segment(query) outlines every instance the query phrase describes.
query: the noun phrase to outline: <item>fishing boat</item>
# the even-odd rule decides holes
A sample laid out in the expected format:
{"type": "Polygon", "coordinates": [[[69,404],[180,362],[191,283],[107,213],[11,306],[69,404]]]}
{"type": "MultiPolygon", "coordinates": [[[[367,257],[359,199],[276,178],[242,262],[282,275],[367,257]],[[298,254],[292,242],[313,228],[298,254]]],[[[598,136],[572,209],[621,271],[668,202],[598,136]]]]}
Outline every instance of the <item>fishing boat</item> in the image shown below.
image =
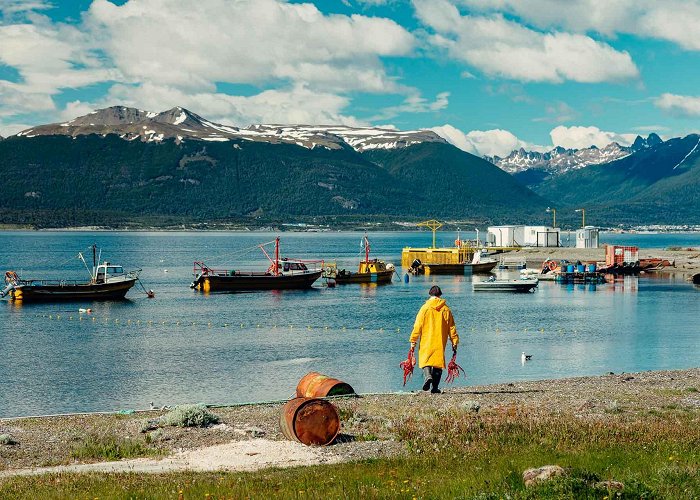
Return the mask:
{"type": "Polygon", "coordinates": [[[115,265],[106,261],[99,263],[96,244],[92,246],[93,262],[92,270],[89,270],[83,254],[79,252],[78,256],[90,273],[90,280],[86,282],[78,280],[69,280],[27,279],[20,277],[15,271],[6,271],[5,276],[5,287],[0,293],[0,297],[9,296],[11,300],[27,302],[32,301],[54,301],[111,300],[124,299],[126,294],[134,285],[138,279],[139,270],[131,271],[127,273],[121,265],[115,265]]]}
{"type": "Polygon", "coordinates": [[[694,273],[689,279],[688,277],[688,281],[689,281],[696,285],[700,285],[700,273],[694,273]]]}
{"type": "Polygon", "coordinates": [[[524,278],[508,280],[502,279],[497,279],[494,275],[488,279],[483,281],[473,282],[473,290],[476,291],[503,292],[510,292],[521,293],[533,291],[538,285],[538,279],[534,278],[524,278]]]}
{"type": "Polygon", "coordinates": [[[395,272],[395,267],[390,263],[388,264],[381,260],[369,258],[370,252],[370,244],[366,235],[361,241],[361,245],[365,252],[365,258],[359,262],[358,271],[354,272],[343,269],[338,270],[336,265],[327,266],[323,276],[329,280],[334,280],[336,284],[355,284],[368,283],[385,284],[390,283],[395,272]]]}
{"type": "Polygon", "coordinates": [[[310,269],[306,264],[323,265],[323,261],[305,261],[280,257],[280,240],[278,236],[274,241],[258,245],[271,264],[266,271],[253,272],[249,271],[216,269],[211,268],[201,261],[195,261],[193,270],[194,280],[189,287],[204,292],[229,292],[246,291],[302,289],[310,288],[317,279],[321,277],[322,269],[310,269]],[[272,258],[266,250],[266,247],[274,243],[274,254],[272,258]]]}

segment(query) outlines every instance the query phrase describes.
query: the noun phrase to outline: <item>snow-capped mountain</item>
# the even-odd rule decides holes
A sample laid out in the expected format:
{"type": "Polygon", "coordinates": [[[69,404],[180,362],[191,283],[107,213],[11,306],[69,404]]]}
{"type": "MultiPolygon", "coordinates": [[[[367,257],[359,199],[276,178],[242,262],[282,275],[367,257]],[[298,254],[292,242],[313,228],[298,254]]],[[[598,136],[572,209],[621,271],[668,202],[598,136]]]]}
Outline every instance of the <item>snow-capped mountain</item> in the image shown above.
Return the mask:
{"type": "Polygon", "coordinates": [[[151,112],[120,106],[108,108],[97,110],[87,115],[62,123],[38,126],[21,132],[16,136],[31,137],[46,135],[61,135],[74,136],[94,134],[101,135],[115,134],[126,140],[140,140],[146,142],[159,142],[170,139],[180,142],[187,140],[218,142],[241,140],[293,144],[311,149],[318,147],[333,149],[353,148],[357,151],[400,148],[424,142],[446,142],[433,132],[428,130],[403,131],[372,127],[289,125],[253,125],[243,128],[215,123],[179,106],[160,113],[151,112]]]}
{"type": "Polygon", "coordinates": [[[659,136],[652,133],[645,139],[638,135],[632,146],[622,146],[614,141],[603,148],[593,146],[582,149],[567,149],[559,146],[543,153],[521,149],[515,150],[509,155],[503,158],[496,156],[492,157],[486,156],[484,158],[509,173],[516,174],[531,170],[539,170],[545,173],[555,175],[597,164],[607,163],[613,161],[618,160],[638,151],[651,147],[663,142],[659,136]]]}

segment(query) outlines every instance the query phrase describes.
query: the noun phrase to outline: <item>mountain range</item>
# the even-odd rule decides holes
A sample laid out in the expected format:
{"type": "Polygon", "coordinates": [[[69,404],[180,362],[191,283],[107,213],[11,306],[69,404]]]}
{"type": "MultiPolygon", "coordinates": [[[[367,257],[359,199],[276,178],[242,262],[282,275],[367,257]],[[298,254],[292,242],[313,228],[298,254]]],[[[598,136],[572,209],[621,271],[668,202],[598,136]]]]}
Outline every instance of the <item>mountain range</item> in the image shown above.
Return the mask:
{"type": "Polygon", "coordinates": [[[118,106],[96,111],[68,122],[33,127],[0,142],[0,164],[4,182],[0,210],[4,222],[30,224],[37,226],[114,225],[145,218],[179,222],[236,220],[265,222],[318,217],[367,219],[371,217],[458,217],[485,222],[525,221],[544,211],[546,201],[491,163],[454,147],[431,131],[402,131],[370,127],[255,125],[245,128],[217,124],[180,107],[159,113],[118,106]]]}
{"type": "Polygon", "coordinates": [[[0,141],[0,171],[3,176],[3,196],[0,200],[0,222],[39,227],[89,225],[169,225],[223,221],[254,225],[297,220],[322,220],[334,224],[356,221],[432,218],[453,218],[474,223],[547,223],[546,206],[555,206],[559,222],[574,228],[579,222],[573,208],[586,207],[588,222],[601,225],[660,223],[698,224],[700,220],[700,136],[694,135],[662,141],[656,134],[638,138],[630,147],[613,143],[603,148],[557,149],[542,153],[519,150],[504,158],[480,158],[459,149],[429,130],[401,131],[387,128],[307,125],[253,125],[243,128],[215,123],[180,107],[157,113],[115,105],[63,123],[36,126],[0,141]]]}
{"type": "Polygon", "coordinates": [[[625,157],[629,155],[655,146],[664,141],[656,134],[652,133],[646,138],[638,136],[631,146],[622,146],[615,141],[602,148],[594,146],[578,149],[569,149],[558,146],[546,152],[528,151],[522,148],[513,151],[507,156],[502,158],[497,156],[484,156],[484,158],[510,174],[515,175],[521,182],[530,187],[534,187],[548,178],[557,176],[573,170],[584,168],[593,165],[608,163],[625,157]]]}

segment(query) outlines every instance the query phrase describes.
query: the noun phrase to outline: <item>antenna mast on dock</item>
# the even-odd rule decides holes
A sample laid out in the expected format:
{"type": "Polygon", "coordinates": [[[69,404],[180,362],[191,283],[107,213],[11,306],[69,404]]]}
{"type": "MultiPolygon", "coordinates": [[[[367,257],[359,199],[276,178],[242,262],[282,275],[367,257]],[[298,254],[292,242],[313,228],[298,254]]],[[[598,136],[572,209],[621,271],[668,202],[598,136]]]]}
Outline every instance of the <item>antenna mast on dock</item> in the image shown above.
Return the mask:
{"type": "Polygon", "coordinates": [[[422,227],[427,227],[431,229],[433,234],[433,241],[432,248],[436,248],[436,231],[444,225],[437,220],[433,219],[432,220],[424,221],[417,224],[417,226],[422,227]]]}

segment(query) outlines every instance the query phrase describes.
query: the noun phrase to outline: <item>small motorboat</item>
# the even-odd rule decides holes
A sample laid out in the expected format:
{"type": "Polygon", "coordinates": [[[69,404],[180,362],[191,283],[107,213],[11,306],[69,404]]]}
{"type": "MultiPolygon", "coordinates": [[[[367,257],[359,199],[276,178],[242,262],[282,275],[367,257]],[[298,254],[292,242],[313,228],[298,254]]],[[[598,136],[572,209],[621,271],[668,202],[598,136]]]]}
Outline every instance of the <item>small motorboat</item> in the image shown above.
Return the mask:
{"type": "Polygon", "coordinates": [[[362,247],[365,251],[365,259],[360,261],[357,272],[349,271],[344,269],[338,270],[336,265],[329,265],[324,272],[324,276],[328,281],[333,280],[337,285],[370,283],[383,284],[391,283],[395,269],[394,265],[390,263],[388,264],[381,260],[369,258],[370,250],[370,244],[366,235],[362,240],[362,247]]]}
{"type": "MultiPolygon", "coordinates": [[[[27,279],[20,277],[15,271],[6,271],[5,276],[5,287],[0,293],[0,298],[9,295],[12,301],[32,302],[37,301],[49,302],[53,301],[106,300],[113,300],[124,299],[126,294],[136,283],[140,270],[125,272],[122,266],[112,264],[106,261],[98,264],[99,259],[96,252],[97,246],[92,245],[93,263],[89,281],[57,279],[53,280],[41,279],[27,279]]],[[[87,268],[87,264],[82,253],[78,253],[78,257],[87,268]]]]}
{"type": "Polygon", "coordinates": [[[258,245],[271,264],[266,271],[253,272],[249,271],[216,269],[208,267],[204,262],[198,261],[194,262],[194,280],[189,287],[204,292],[230,292],[245,291],[302,289],[311,288],[314,282],[321,277],[322,269],[309,269],[308,264],[323,264],[323,261],[304,261],[296,259],[281,258],[279,250],[279,236],[274,241],[258,245]],[[274,258],[269,255],[264,247],[274,244],[274,258]]]}
{"type": "Polygon", "coordinates": [[[689,281],[696,285],[700,285],[700,273],[695,273],[697,274],[693,274],[688,280],[689,281]]]}
{"type": "Polygon", "coordinates": [[[473,290],[476,291],[503,292],[510,292],[521,293],[533,291],[538,285],[539,281],[535,278],[524,278],[507,280],[505,279],[498,279],[494,276],[492,276],[488,279],[483,281],[477,281],[473,282],[473,290]]]}

